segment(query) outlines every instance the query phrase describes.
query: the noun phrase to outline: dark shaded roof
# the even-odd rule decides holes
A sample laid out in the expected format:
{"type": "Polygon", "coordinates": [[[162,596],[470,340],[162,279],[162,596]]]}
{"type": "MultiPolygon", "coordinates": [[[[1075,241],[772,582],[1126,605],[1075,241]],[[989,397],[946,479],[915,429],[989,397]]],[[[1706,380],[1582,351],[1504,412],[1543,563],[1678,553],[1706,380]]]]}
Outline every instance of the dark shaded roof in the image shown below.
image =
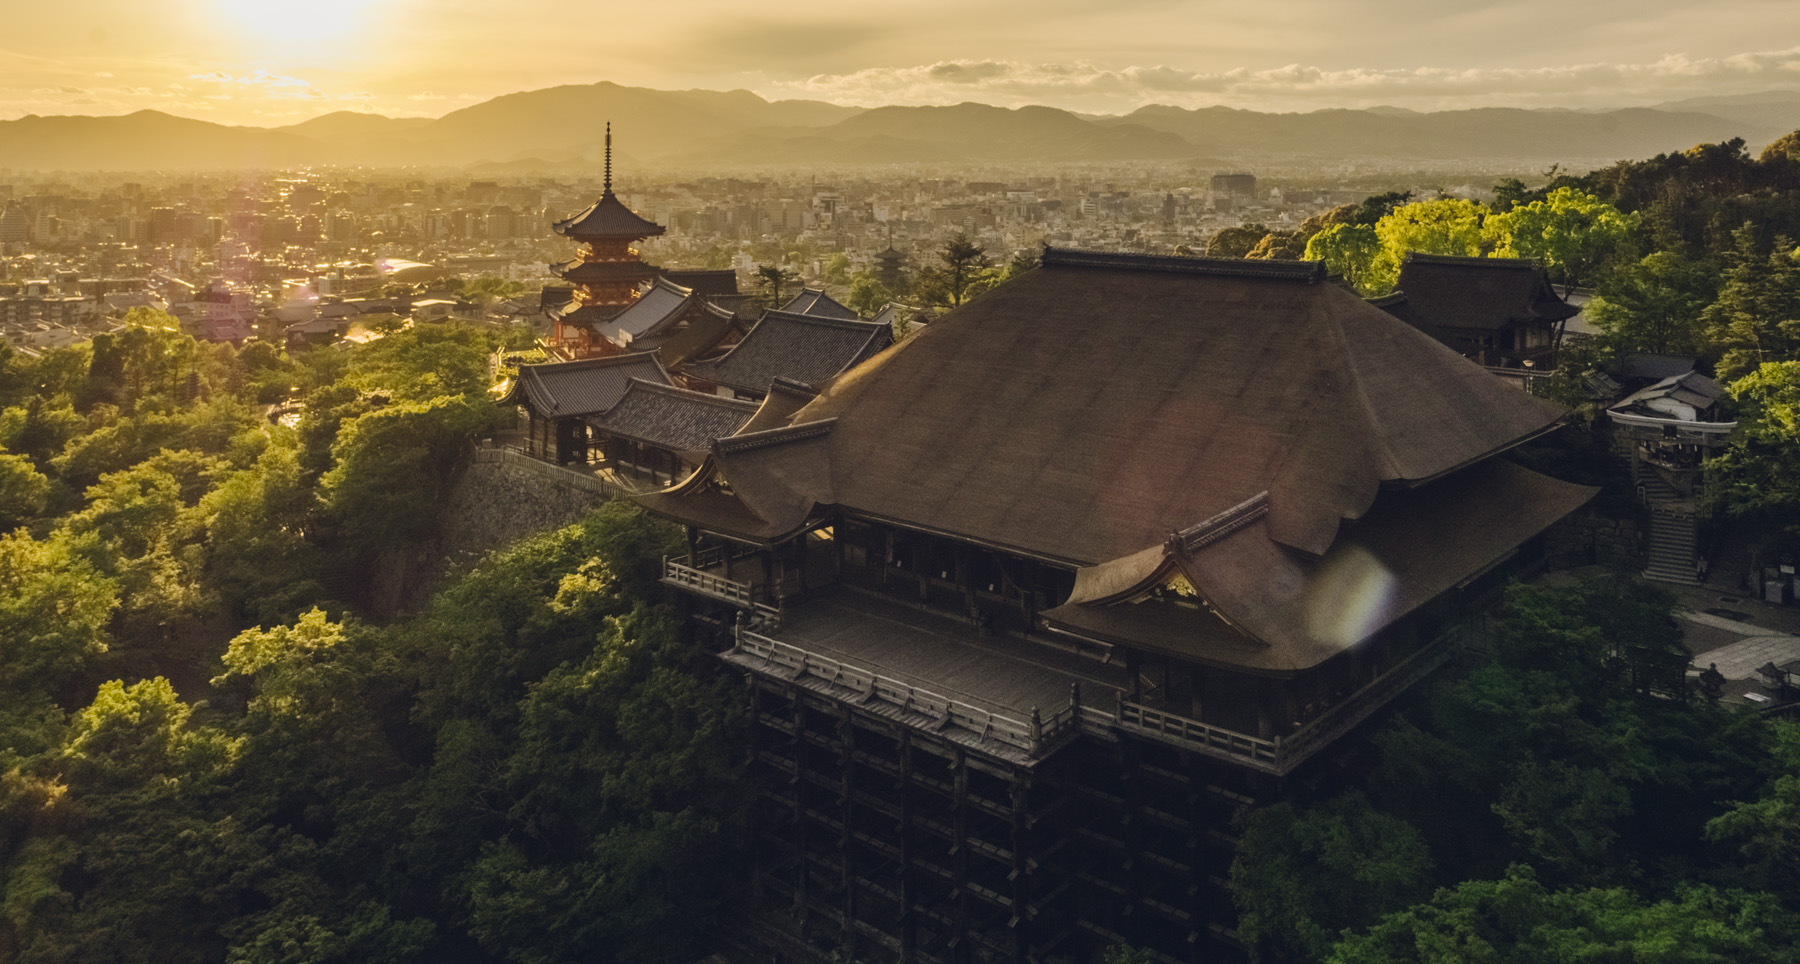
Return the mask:
{"type": "Polygon", "coordinates": [[[733,311],[708,301],[698,311],[690,312],[685,325],[672,333],[657,349],[665,368],[674,370],[694,359],[707,355],[715,350],[733,331],[741,335],[746,331],[733,311]]]}
{"type": "Polygon", "coordinates": [[[1629,353],[1620,361],[1620,373],[1622,377],[1635,379],[1644,378],[1659,380],[1681,375],[1695,370],[1696,357],[1654,353],[1629,353]]]}
{"type": "Polygon", "coordinates": [[[555,233],[577,240],[633,240],[662,235],[666,232],[664,227],[639,216],[624,205],[609,188],[596,203],[574,216],[552,224],[555,233]]]}
{"type": "Polygon", "coordinates": [[[664,277],[675,283],[692,289],[703,296],[731,296],[739,294],[736,271],[732,269],[681,269],[664,271],[664,277]]]}
{"type": "Polygon", "coordinates": [[[546,286],[540,291],[539,308],[550,309],[568,304],[573,299],[574,289],[568,286],[546,286]]]}
{"type": "Polygon", "coordinates": [[[1538,262],[1521,259],[1435,256],[1410,252],[1401,267],[1398,287],[1404,298],[1380,306],[1415,326],[1492,330],[1528,323],[1560,321],[1579,313],[1580,307],[1566,303],[1556,295],[1538,262]]]}
{"type": "Polygon", "coordinates": [[[610,305],[584,304],[581,300],[570,300],[562,304],[544,308],[546,315],[552,319],[567,324],[594,327],[611,320],[624,310],[622,306],[610,305]]]}
{"type": "Polygon", "coordinates": [[[658,276],[658,268],[640,261],[593,261],[577,258],[569,261],[550,265],[549,270],[558,277],[571,283],[586,284],[623,281],[628,282],[649,280],[658,276]]]}
{"type": "Polygon", "coordinates": [[[1315,283],[1327,278],[1324,262],[1252,259],[1240,259],[1124,254],[1069,248],[1054,248],[1046,246],[1041,261],[1043,266],[1080,267],[1153,271],[1163,273],[1199,275],[1217,278],[1257,278],[1315,283]]]}
{"type": "MultiPolygon", "coordinates": [[[[1260,491],[1270,492],[1269,538],[1315,555],[1330,549],[1341,520],[1366,513],[1382,484],[1416,484],[1450,472],[1554,427],[1562,409],[1506,385],[1430,338],[1323,280],[1315,265],[1277,262],[1248,274],[1235,262],[1080,253],[1069,260],[1051,248],[1042,267],[976,298],[894,349],[836,379],[796,420],[840,419],[829,448],[834,498],[848,508],[1045,558],[1090,565],[1137,552],[1260,491]]],[[[782,324],[821,324],[815,319],[775,316],[782,324]]],[[[759,337],[756,330],[726,360],[759,337]]]]}
{"type": "Polygon", "coordinates": [[[505,401],[526,405],[541,416],[551,418],[589,415],[610,409],[618,402],[633,379],[668,385],[669,379],[654,353],[644,352],[556,363],[520,366],[519,375],[505,401]]]}
{"type": "Polygon", "coordinates": [[[779,377],[817,386],[892,345],[892,328],[876,323],[822,317],[769,310],[741,341],[717,360],[689,365],[689,374],[742,392],[760,394],[768,391],[771,382],[779,377]]]}
{"type": "Polygon", "coordinates": [[[780,308],[783,312],[849,320],[857,320],[861,318],[857,312],[833,299],[822,289],[804,288],[802,292],[780,308]]]}
{"type": "Polygon", "coordinates": [[[633,340],[656,332],[676,322],[695,298],[692,290],[673,283],[664,278],[657,278],[634,302],[598,328],[599,334],[618,344],[628,344],[633,340]]]}
{"type": "Polygon", "coordinates": [[[817,397],[818,391],[812,387],[789,379],[777,377],[771,384],[768,392],[763,398],[753,418],[739,430],[745,433],[759,432],[786,426],[796,412],[817,397]]]}
{"type": "Polygon", "coordinates": [[[815,518],[817,506],[833,503],[830,493],[831,478],[827,444],[836,420],[822,419],[770,430],[743,433],[715,441],[705,461],[687,480],[663,492],[633,497],[650,511],[744,541],[766,544],[783,540],[815,518]],[[731,479],[729,487],[720,485],[719,479],[731,479]]]}
{"type": "Polygon", "coordinates": [[[758,408],[757,403],[726,398],[633,378],[620,400],[605,412],[585,419],[592,427],[611,435],[682,453],[705,452],[714,440],[734,434],[750,420],[758,408]]]}
{"type": "Polygon", "coordinates": [[[1079,572],[1072,601],[1044,613],[1047,622],[1102,639],[1151,646],[1197,661],[1280,675],[1309,669],[1380,631],[1435,597],[1477,575],[1594,496],[1597,489],[1554,480],[1502,459],[1491,459],[1416,489],[1384,491],[1366,516],[1345,526],[1342,535],[1321,560],[1285,551],[1266,532],[1267,508],[1253,499],[1162,546],[1079,572]],[[1124,602],[1177,570],[1198,590],[1207,605],[1188,607],[1165,601],[1124,602]]]}

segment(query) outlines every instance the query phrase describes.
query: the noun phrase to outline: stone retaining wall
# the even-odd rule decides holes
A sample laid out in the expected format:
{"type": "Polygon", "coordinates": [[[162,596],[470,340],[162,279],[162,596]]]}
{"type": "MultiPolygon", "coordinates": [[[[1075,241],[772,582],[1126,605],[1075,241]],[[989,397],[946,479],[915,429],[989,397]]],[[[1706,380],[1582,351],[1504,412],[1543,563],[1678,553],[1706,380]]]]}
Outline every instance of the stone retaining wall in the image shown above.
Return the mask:
{"type": "Polygon", "coordinates": [[[594,506],[619,493],[612,486],[588,473],[543,462],[511,449],[477,448],[451,495],[445,511],[442,544],[445,556],[452,559],[472,557],[532,534],[569,524],[594,506]]]}
{"type": "Polygon", "coordinates": [[[1636,517],[1620,518],[1585,507],[1561,521],[1545,532],[1547,558],[1551,569],[1566,569],[1589,565],[1599,565],[1633,571],[1642,570],[1646,564],[1645,538],[1646,526],[1636,517]]]}

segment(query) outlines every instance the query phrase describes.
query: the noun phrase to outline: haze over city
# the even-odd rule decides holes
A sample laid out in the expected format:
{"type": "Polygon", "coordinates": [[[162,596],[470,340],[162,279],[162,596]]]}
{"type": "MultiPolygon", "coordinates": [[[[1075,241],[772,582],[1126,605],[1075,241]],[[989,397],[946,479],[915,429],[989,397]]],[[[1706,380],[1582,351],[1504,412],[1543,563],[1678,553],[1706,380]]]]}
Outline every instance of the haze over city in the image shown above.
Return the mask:
{"type": "Polygon", "coordinates": [[[119,114],[147,108],[224,123],[274,126],[342,109],[431,117],[511,91],[606,80],[658,88],[749,89],[769,99],[814,99],[861,106],[984,103],[1006,106],[1041,104],[1085,112],[1124,113],[1150,103],[1289,111],[1385,105],[1432,111],[1487,106],[1611,108],[1784,88],[1800,83],[1800,22],[1800,5],[1776,0],[1559,4],[1549,0],[1341,3],[1293,0],[1270,4],[1230,4],[1197,0],[1127,0],[1117,3],[1005,0],[971,8],[949,0],[857,7],[804,0],[775,9],[709,1],[663,5],[600,3],[522,8],[498,0],[91,0],[82,3],[16,5],[0,53],[0,119],[35,114],[119,114]]]}

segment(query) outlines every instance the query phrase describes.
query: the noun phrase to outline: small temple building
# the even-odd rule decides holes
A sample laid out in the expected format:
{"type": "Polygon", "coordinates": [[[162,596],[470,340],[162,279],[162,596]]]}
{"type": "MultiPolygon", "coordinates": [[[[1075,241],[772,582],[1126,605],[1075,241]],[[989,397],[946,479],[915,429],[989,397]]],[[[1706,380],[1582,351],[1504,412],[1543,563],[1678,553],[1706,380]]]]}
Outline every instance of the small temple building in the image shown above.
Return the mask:
{"type": "Polygon", "coordinates": [[[1481,365],[1497,368],[1529,368],[1542,372],[1554,369],[1564,322],[1580,312],[1580,307],[1560,299],[1538,262],[1521,259],[1437,256],[1412,252],[1402,262],[1397,291],[1372,303],[1481,365]]]}
{"type": "MultiPolygon", "coordinates": [[[[1542,533],[1595,493],[1508,462],[1503,452],[1560,426],[1562,408],[1512,388],[1424,332],[1329,282],[1320,263],[1171,258],[1046,249],[1041,266],[957,308],[897,346],[794,381],[777,380],[737,433],[711,440],[691,475],[636,501],[687,530],[686,554],[665,561],[664,582],[683,593],[694,626],[749,683],[752,770],[759,786],[748,933],[788,957],[906,963],[1090,960],[1103,948],[1130,943],[1161,963],[1242,958],[1227,890],[1234,813],[1328,768],[1345,736],[1451,657],[1465,628],[1511,576],[1542,563],[1542,533]]],[[[760,332],[822,321],[775,311],[705,374],[726,386],[731,358],[755,351],[760,332]]]]}

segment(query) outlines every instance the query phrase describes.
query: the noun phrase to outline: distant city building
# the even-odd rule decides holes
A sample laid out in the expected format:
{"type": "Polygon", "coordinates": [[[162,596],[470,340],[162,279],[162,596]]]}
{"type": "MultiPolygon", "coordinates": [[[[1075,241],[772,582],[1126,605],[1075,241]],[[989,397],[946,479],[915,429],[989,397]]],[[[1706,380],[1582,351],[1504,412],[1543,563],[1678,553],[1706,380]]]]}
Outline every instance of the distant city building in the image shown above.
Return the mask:
{"type": "Polygon", "coordinates": [[[1211,190],[1214,198],[1229,197],[1246,200],[1253,199],[1256,195],[1256,175],[1247,173],[1214,174],[1211,179],[1211,190]]]}

